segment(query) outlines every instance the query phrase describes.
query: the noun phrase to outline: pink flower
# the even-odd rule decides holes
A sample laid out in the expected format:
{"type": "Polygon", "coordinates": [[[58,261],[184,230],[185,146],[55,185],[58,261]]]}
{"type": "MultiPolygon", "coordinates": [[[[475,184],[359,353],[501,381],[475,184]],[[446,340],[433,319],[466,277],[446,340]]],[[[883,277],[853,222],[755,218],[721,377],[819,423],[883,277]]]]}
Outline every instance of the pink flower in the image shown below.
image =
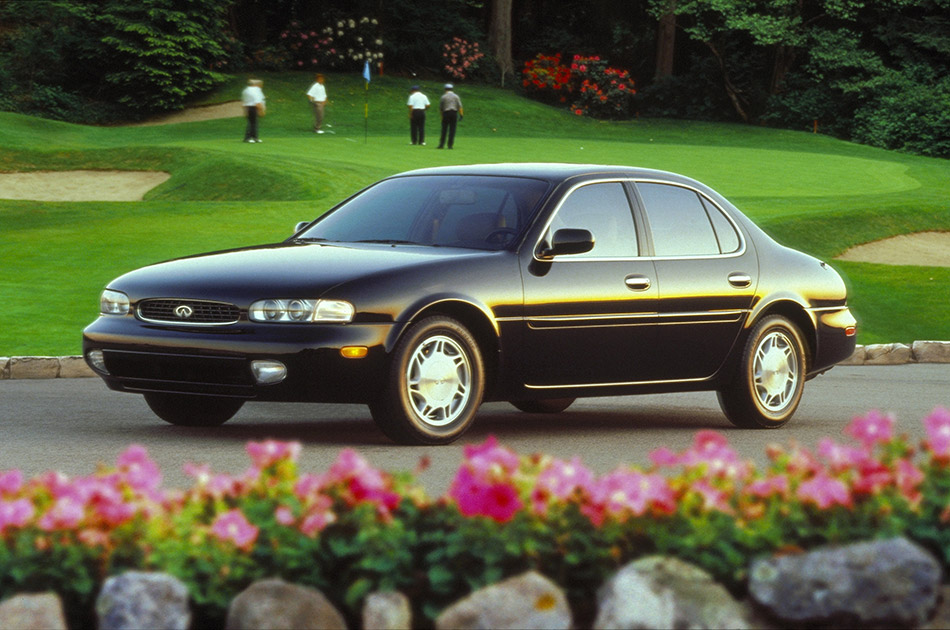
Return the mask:
{"type": "Polygon", "coordinates": [[[13,495],[20,491],[23,486],[23,473],[19,470],[11,470],[1,473],[0,474],[0,495],[4,494],[13,495]]]}
{"type": "Polygon", "coordinates": [[[869,459],[868,453],[864,450],[838,444],[829,438],[824,438],[819,442],[818,451],[818,455],[825,459],[830,466],[833,472],[842,472],[849,469],[858,468],[861,464],[869,459]]]}
{"type": "Polygon", "coordinates": [[[853,503],[847,487],[842,481],[829,477],[826,473],[821,472],[811,479],[800,484],[796,493],[799,500],[805,503],[813,503],[820,509],[828,509],[835,505],[850,507],[853,503]]]}
{"type": "Polygon", "coordinates": [[[520,463],[518,455],[512,451],[500,445],[494,436],[490,436],[482,445],[466,445],[464,449],[465,464],[473,469],[477,474],[489,477],[502,477],[514,474],[518,470],[520,463]]]}
{"type": "Polygon", "coordinates": [[[661,447],[650,452],[648,457],[655,467],[659,468],[670,467],[674,467],[680,464],[680,457],[667,447],[661,447]]]}
{"type": "Polygon", "coordinates": [[[237,547],[246,551],[250,550],[257,538],[260,529],[250,523],[239,509],[235,508],[218,516],[212,524],[210,533],[222,541],[232,541],[237,547]]]}
{"type": "Polygon", "coordinates": [[[894,480],[890,470],[881,463],[871,458],[867,458],[858,468],[858,474],[852,484],[854,492],[862,494],[872,495],[878,493],[892,484],[894,480]]]}
{"type": "Polygon", "coordinates": [[[845,429],[846,433],[861,442],[868,450],[878,443],[885,443],[892,440],[894,419],[891,415],[883,415],[877,410],[873,410],[863,417],[855,417],[845,429]]]}
{"type": "Polygon", "coordinates": [[[1,536],[8,527],[14,527],[21,528],[26,526],[33,518],[35,514],[35,509],[32,502],[28,499],[23,498],[13,501],[4,501],[0,500],[0,534],[1,536]]]}
{"type": "Polygon", "coordinates": [[[286,526],[290,526],[294,524],[296,520],[292,510],[286,506],[279,506],[275,511],[275,521],[280,524],[286,526]]]}
{"type": "Polygon", "coordinates": [[[647,474],[637,471],[618,469],[600,479],[591,491],[591,501],[609,514],[621,515],[626,512],[639,516],[645,514],[648,510],[653,509],[668,513],[675,511],[675,495],[664,477],[654,474],[647,474]]]}
{"type": "Polygon", "coordinates": [[[509,522],[524,505],[517,493],[516,489],[509,484],[502,482],[495,482],[477,477],[469,467],[462,466],[459,470],[449,489],[449,496],[455,500],[461,513],[465,516],[486,516],[498,522],[509,522]]]}
{"type": "Polygon", "coordinates": [[[902,459],[897,462],[896,468],[895,481],[897,486],[903,496],[911,503],[916,503],[923,497],[918,488],[925,478],[923,472],[913,464],[913,462],[907,459],[902,459]]]}
{"type": "Polygon", "coordinates": [[[283,442],[272,440],[268,440],[263,442],[248,442],[246,445],[246,451],[255,467],[261,470],[265,469],[283,460],[287,460],[291,462],[296,462],[299,456],[301,449],[301,444],[298,442],[283,442]]]}
{"type": "Polygon", "coordinates": [[[322,495],[317,498],[304,518],[300,526],[301,532],[310,537],[314,537],[337,519],[336,515],[332,510],[332,499],[322,495]]]}
{"type": "Polygon", "coordinates": [[[575,456],[568,462],[561,460],[555,460],[538,475],[536,485],[545,489],[554,497],[558,499],[567,499],[577,491],[589,491],[594,481],[594,474],[582,464],[580,458],[575,456]]]}
{"type": "Polygon", "coordinates": [[[783,496],[787,496],[789,489],[789,481],[786,475],[777,475],[772,477],[754,481],[746,486],[744,492],[748,495],[761,498],[767,498],[774,495],[783,496]]]}
{"type": "Polygon", "coordinates": [[[706,512],[717,511],[729,514],[733,512],[728,500],[730,494],[714,487],[704,480],[701,480],[694,483],[691,489],[695,492],[699,494],[703,501],[702,509],[706,512]]]}
{"type": "Polygon", "coordinates": [[[152,492],[158,489],[162,482],[162,475],[156,463],[149,458],[147,451],[144,447],[137,445],[132,445],[117,457],[117,469],[122,473],[125,480],[134,490],[145,492],[152,492]]]}
{"type": "Polygon", "coordinates": [[[939,459],[945,460],[950,459],[950,410],[942,407],[937,407],[924,421],[925,427],[928,437],[926,444],[927,448],[939,459]]]}
{"type": "Polygon", "coordinates": [[[83,519],[85,515],[85,505],[75,498],[70,496],[66,496],[56,500],[52,506],[43,514],[38,523],[39,527],[45,531],[51,531],[67,529],[75,529],[83,519]]]}

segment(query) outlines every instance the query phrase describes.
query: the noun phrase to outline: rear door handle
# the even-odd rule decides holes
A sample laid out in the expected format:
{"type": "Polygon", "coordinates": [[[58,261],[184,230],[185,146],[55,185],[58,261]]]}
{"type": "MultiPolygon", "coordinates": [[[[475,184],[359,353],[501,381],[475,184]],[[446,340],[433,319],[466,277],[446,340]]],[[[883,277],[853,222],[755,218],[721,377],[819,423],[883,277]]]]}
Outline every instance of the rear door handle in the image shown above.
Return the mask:
{"type": "Polygon", "coordinates": [[[740,288],[745,288],[750,286],[752,282],[752,279],[750,275],[742,272],[733,272],[728,277],[728,281],[733,287],[740,288]]]}
{"type": "Polygon", "coordinates": [[[640,275],[630,275],[625,278],[624,281],[627,287],[634,291],[643,291],[648,289],[652,286],[652,282],[648,277],[640,275]]]}

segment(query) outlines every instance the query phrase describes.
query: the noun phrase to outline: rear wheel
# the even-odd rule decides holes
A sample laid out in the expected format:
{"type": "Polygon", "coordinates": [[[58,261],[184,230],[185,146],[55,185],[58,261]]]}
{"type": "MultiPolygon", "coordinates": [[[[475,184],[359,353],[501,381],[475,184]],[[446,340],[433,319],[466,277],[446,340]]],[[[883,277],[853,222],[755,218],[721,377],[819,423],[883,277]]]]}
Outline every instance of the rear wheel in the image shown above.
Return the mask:
{"type": "Polygon", "coordinates": [[[434,316],[422,320],[410,328],[395,348],[384,388],[379,397],[369,405],[375,422],[390,439],[400,444],[446,444],[460,437],[470,426],[481,403],[484,387],[484,367],[478,344],[472,335],[459,321],[443,316],[434,316]]]}
{"type": "Polygon", "coordinates": [[[510,402],[514,407],[523,412],[530,413],[548,414],[561,412],[568,408],[576,399],[574,398],[559,398],[555,399],[527,400],[515,400],[510,402]]]}
{"type": "Polygon", "coordinates": [[[805,346],[799,331],[791,322],[780,316],[770,316],[757,323],[747,340],[735,380],[717,393],[720,405],[730,422],[741,428],[778,428],[787,423],[795,412],[801,400],[806,372],[805,346]]]}
{"type": "Polygon", "coordinates": [[[146,402],[152,411],[162,419],[174,425],[200,427],[218,426],[230,420],[243,406],[245,400],[233,398],[179,394],[155,393],[145,393],[144,397],[146,402]]]}

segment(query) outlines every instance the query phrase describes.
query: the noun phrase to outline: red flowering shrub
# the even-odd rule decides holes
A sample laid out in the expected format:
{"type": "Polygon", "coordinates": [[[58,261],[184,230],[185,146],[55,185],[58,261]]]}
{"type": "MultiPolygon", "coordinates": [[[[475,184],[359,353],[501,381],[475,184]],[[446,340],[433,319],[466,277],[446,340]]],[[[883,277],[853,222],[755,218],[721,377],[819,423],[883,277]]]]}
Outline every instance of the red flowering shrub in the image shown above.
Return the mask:
{"type": "Polygon", "coordinates": [[[569,103],[571,111],[577,115],[606,119],[622,119],[631,117],[635,92],[635,83],[627,71],[609,67],[607,61],[595,56],[585,56],[575,55],[570,66],[561,65],[561,54],[550,56],[539,54],[534,59],[526,62],[522,72],[522,85],[526,93],[535,99],[553,103],[569,103]]]}

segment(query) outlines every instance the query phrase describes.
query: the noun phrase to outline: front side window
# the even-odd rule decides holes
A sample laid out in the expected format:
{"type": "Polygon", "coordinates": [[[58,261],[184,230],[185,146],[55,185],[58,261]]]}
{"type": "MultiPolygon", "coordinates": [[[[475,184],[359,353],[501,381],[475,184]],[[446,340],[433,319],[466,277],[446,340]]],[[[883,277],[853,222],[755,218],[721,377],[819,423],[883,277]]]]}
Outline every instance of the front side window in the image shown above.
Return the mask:
{"type": "Polygon", "coordinates": [[[589,230],[595,239],[592,251],[571,257],[600,258],[626,258],[638,256],[637,238],[630,205],[622,183],[615,182],[584,185],[574,190],[561,205],[552,222],[549,232],[549,238],[556,230],[564,228],[576,228],[589,230]]]}
{"type": "MultiPolygon", "coordinates": [[[[699,195],[692,190],[674,185],[639,183],[637,185],[648,219],[653,239],[654,251],[655,256],[692,256],[715,255],[722,253],[716,231],[713,227],[710,216],[699,195]]],[[[727,229],[732,232],[732,241],[725,245],[735,251],[738,247],[738,239],[733,228],[729,224],[727,229]]],[[[723,227],[723,240],[729,240],[725,225],[723,227]]],[[[720,218],[727,224],[728,220],[720,214],[720,218]]]]}

